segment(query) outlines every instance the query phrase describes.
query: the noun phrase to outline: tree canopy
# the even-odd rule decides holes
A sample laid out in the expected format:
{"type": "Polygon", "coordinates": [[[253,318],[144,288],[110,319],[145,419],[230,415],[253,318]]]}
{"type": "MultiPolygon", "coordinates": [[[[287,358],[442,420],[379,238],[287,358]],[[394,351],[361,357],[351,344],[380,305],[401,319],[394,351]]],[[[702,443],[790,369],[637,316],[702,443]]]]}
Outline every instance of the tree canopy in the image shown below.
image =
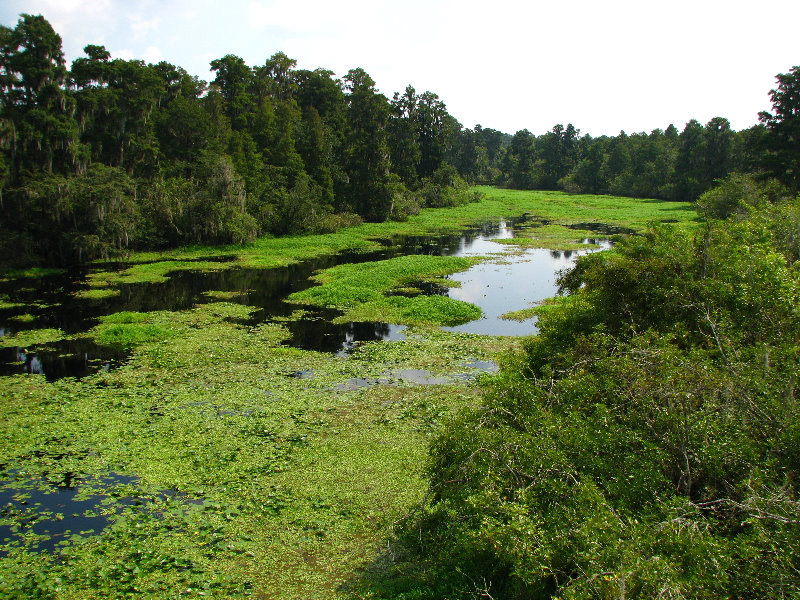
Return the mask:
{"type": "MultiPolygon", "coordinates": [[[[432,91],[413,97],[413,110],[398,113],[364,70],[355,67],[340,81],[329,70],[297,70],[296,61],[280,51],[254,67],[232,53],[210,62],[215,79],[204,83],[175,64],[114,59],[103,46],[89,44],[68,70],[58,36],[43,16],[22,15],[15,28],[0,28],[0,88],[2,92],[0,139],[4,260],[9,263],[42,260],[62,263],[121,255],[127,250],[165,247],[197,242],[216,243],[249,241],[258,235],[323,231],[342,224],[405,217],[429,202],[421,189],[443,167],[460,127],[432,91]],[[396,148],[417,148],[404,163],[396,148]]],[[[459,175],[452,171],[444,181],[459,192],[446,194],[449,203],[469,200],[459,175]]]]}
{"type": "Polygon", "coordinates": [[[22,14],[15,28],[0,26],[0,208],[4,222],[3,255],[6,263],[46,261],[64,263],[144,249],[193,243],[245,241],[259,235],[320,231],[360,220],[402,219],[426,206],[444,206],[470,201],[467,184],[482,183],[524,189],[561,189],[574,192],[694,201],[721,179],[734,172],[772,175],[792,190],[798,190],[798,67],[778,77],[778,87],[770,92],[772,111],[761,113],[761,125],[736,133],[725,118],[715,117],[704,125],[693,119],[680,131],[673,125],[652,131],[591,138],[572,124],[558,124],[539,136],[523,128],[512,135],[478,125],[464,129],[435,92],[418,92],[412,85],[388,99],[365,70],[355,67],[339,80],[327,69],[298,70],[294,59],[279,51],[254,67],[232,53],[211,61],[214,79],[208,84],[175,65],[113,58],[103,46],[89,44],[68,69],[61,47],[61,39],[44,17],[22,14]],[[131,189],[130,203],[109,205],[100,219],[81,212],[97,210],[74,195],[102,171],[121,188],[131,189]],[[126,235],[111,237],[102,220],[124,219],[126,235]]]}

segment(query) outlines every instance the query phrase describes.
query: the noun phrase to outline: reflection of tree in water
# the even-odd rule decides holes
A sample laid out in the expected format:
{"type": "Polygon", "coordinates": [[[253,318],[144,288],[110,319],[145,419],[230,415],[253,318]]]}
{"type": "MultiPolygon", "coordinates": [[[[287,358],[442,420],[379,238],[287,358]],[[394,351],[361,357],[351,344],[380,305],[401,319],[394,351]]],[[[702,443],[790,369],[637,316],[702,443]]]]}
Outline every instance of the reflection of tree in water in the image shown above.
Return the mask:
{"type": "Polygon", "coordinates": [[[409,255],[443,255],[454,249],[458,249],[463,242],[469,243],[475,237],[468,235],[415,236],[406,236],[400,237],[395,240],[396,245],[394,255],[396,256],[409,255]]]}
{"type": "Polygon", "coordinates": [[[287,323],[292,335],[284,344],[304,349],[325,352],[351,352],[359,342],[378,341],[389,338],[391,334],[391,325],[387,323],[371,322],[354,322],[338,325],[331,323],[332,315],[316,315],[311,318],[307,318],[287,323]]]}
{"type": "Polygon", "coordinates": [[[108,370],[114,364],[123,361],[127,356],[126,352],[98,345],[89,340],[79,339],[75,340],[64,340],[49,343],[47,349],[13,347],[0,349],[0,376],[10,375],[21,373],[45,375],[49,382],[66,377],[84,377],[102,369],[108,370]]]}
{"type": "MultiPolygon", "coordinates": [[[[22,539],[26,530],[36,535],[28,547],[31,551],[53,553],[58,547],[60,541],[69,539],[81,532],[81,537],[92,531],[101,532],[112,522],[99,510],[106,505],[102,502],[111,495],[105,492],[91,493],[88,488],[95,487],[105,488],[109,492],[115,488],[123,489],[136,481],[136,478],[111,473],[107,477],[95,480],[82,491],[84,479],[74,472],[65,471],[59,480],[54,479],[60,474],[51,472],[46,479],[26,478],[15,473],[5,480],[6,486],[0,490],[0,505],[11,509],[10,514],[15,516],[23,526],[0,525],[0,537],[12,541],[16,546],[22,539]]],[[[54,462],[79,455],[36,451],[36,457],[46,457],[54,462]]],[[[133,498],[121,498],[119,493],[117,503],[124,505],[133,504],[133,498]]]]}
{"type": "Polygon", "coordinates": [[[373,325],[374,329],[373,334],[373,340],[382,340],[389,336],[390,332],[390,326],[386,323],[374,323],[373,325]]]}
{"type": "Polygon", "coordinates": [[[337,350],[347,352],[352,351],[359,342],[375,341],[379,341],[388,337],[390,333],[390,326],[386,323],[358,322],[351,322],[344,326],[344,340],[337,350]]]}
{"type": "MultiPolygon", "coordinates": [[[[387,241],[391,246],[374,253],[345,252],[302,262],[282,268],[262,269],[231,268],[218,271],[181,271],[169,273],[166,282],[122,284],[116,286],[117,294],[106,298],[86,300],[75,293],[87,289],[86,271],[74,272],[67,275],[25,280],[25,286],[14,280],[0,282],[0,294],[19,307],[0,309],[0,338],[16,330],[9,323],[13,317],[29,313],[35,320],[24,329],[44,327],[58,329],[70,334],[85,332],[93,326],[99,316],[125,311],[139,312],[187,310],[196,305],[215,301],[219,296],[211,292],[224,293],[225,300],[259,308],[251,316],[247,323],[259,323],[291,314],[298,306],[284,302],[287,295],[316,284],[309,277],[316,271],[339,264],[365,262],[412,254],[446,255],[456,253],[482,236],[492,236],[503,230],[505,224],[489,223],[465,234],[398,237],[387,241]]],[[[19,358],[15,349],[0,350],[0,374],[27,372],[44,373],[49,380],[70,376],[82,377],[123,359],[125,355],[82,342],[59,342],[55,351],[32,349],[19,358]]],[[[359,323],[335,326],[330,321],[334,316],[322,311],[309,318],[287,323],[293,337],[286,344],[308,349],[331,352],[346,351],[358,342],[387,339],[393,331],[387,323],[359,323]]],[[[448,296],[448,288],[431,282],[413,282],[412,286],[425,295],[448,296]]],[[[100,268],[125,268],[124,264],[106,265],[100,268]]],[[[232,257],[219,257],[222,263],[232,257]]],[[[216,260],[210,257],[199,260],[216,260]]]]}
{"type": "Polygon", "coordinates": [[[620,234],[627,235],[636,233],[636,230],[621,226],[610,225],[605,223],[592,222],[590,223],[578,223],[565,225],[565,227],[572,229],[590,231],[606,235],[615,235],[620,234]]]}

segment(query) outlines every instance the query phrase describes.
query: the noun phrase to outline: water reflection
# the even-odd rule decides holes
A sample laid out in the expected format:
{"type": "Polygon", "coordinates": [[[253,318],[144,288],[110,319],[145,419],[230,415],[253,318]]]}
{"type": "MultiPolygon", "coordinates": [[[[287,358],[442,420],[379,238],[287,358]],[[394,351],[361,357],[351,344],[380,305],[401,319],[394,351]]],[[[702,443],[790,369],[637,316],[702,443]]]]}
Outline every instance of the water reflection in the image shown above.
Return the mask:
{"type": "MultiPolygon", "coordinates": [[[[559,272],[572,266],[576,257],[594,250],[566,251],[553,251],[542,249],[529,249],[519,254],[503,256],[501,260],[478,264],[466,271],[452,275],[451,279],[462,285],[448,289],[448,295],[452,298],[472,303],[480,307],[483,312],[481,319],[457,326],[443,328],[450,331],[488,335],[520,336],[533,334],[538,331],[535,318],[520,322],[500,318],[503,314],[527,308],[558,293],[556,281],[559,272]]],[[[608,241],[601,243],[599,249],[611,247],[608,241]]]]}
{"type": "MultiPolygon", "coordinates": [[[[524,335],[536,331],[532,322],[522,324],[500,320],[499,315],[510,310],[518,310],[555,293],[555,272],[569,266],[579,253],[541,250],[529,250],[517,255],[508,254],[509,247],[493,240],[513,238],[524,218],[514,222],[488,223],[459,235],[397,236],[385,241],[385,247],[375,252],[344,252],[280,268],[266,269],[233,268],[215,272],[175,271],[165,282],[118,285],[116,296],[97,299],[81,298],[75,293],[87,288],[85,270],[34,280],[0,282],[0,296],[7,299],[7,307],[0,309],[0,338],[22,330],[41,328],[61,329],[67,335],[79,334],[96,325],[100,316],[122,311],[145,312],[158,310],[179,311],[222,297],[229,301],[257,307],[248,323],[255,324],[290,315],[298,308],[284,300],[291,294],[316,284],[309,278],[316,271],[340,264],[381,260],[411,254],[466,256],[503,255],[504,264],[491,263],[477,266],[451,278],[462,283],[461,288],[450,288],[419,282],[412,284],[420,292],[404,291],[405,295],[426,294],[445,295],[475,303],[484,310],[484,319],[451,330],[497,335],[524,335]],[[26,319],[24,326],[16,324],[24,314],[26,319]]],[[[49,379],[71,376],[81,377],[101,369],[108,369],[125,359],[125,355],[78,338],[25,348],[0,348],[0,375],[15,373],[42,373],[49,379]]],[[[300,348],[346,354],[365,341],[404,339],[403,327],[385,323],[353,323],[335,325],[331,322],[339,313],[319,309],[305,319],[288,321],[290,338],[287,343],[300,348]]]]}
{"type": "MultiPolygon", "coordinates": [[[[0,539],[8,539],[21,544],[24,532],[31,532],[39,536],[30,547],[34,551],[54,552],[58,546],[65,543],[74,534],[99,533],[109,525],[109,519],[97,510],[107,496],[103,493],[92,494],[80,493],[83,483],[75,473],[63,473],[59,482],[51,484],[44,480],[33,480],[17,479],[17,474],[13,471],[0,489],[0,503],[3,513],[15,521],[17,525],[0,525],[0,539]]],[[[105,489],[127,486],[135,482],[135,478],[112,473],[108,477],[93,481],[90,489],[100,488],[105,489]]],[[[134,499],[116,499],[120,506],[130,505],[134,499]]]]}
{"type": "Polygon", "coordinates": [[[405,339],[405,327],[386,323],[372,322],[353,322],[341,324],[332,323],[337,311],[320,310],[310,317],[299,320],[290,321],[285,324],[292,335],[283,344],[303,349],[334,353],[339,356],[349,355],[362,342],[389,340],[396,341],[405,339]]]}
{"type": "Polygon", "coordinates": [[[564,226],[568,228],[576,230],[586,230],[605,235],[631,235],[636,234],[636,230],[622,226],[610,225],[605,223],[593,222],[583,222],[564,226]]]}
{"type": "Polygon", "coordinates": [[[45,375],[47,379],[51,381],[66,377],[82,377],[101,370],[108,370],[126,358],[127,353],[107,347],[100,346],[89,340],[79,338],[72,340],[63,340],[43,346],[35,346],[28,348],[14,347],[0,348],[0,376],[20,373],[45,375]]]}

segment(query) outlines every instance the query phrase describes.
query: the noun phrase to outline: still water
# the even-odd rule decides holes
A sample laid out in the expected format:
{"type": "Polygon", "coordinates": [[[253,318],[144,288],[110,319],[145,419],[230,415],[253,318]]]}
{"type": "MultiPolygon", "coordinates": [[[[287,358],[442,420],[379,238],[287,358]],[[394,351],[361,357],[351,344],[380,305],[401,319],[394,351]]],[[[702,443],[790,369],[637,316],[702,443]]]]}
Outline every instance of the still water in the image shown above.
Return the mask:
{"type": "MultiPolygon", "coordinates": [[[[564,251],[540,249],[529,249],[515,253],[514,248],[491,240],[513,238],[513,231],[502,224],[496,235],[482,236],[458,250],[457,256],[494,255],[496,259],[473,266],[469,270],[451,275],[450,279],[459,283],[458,287],[449,288],[447,293],[452,298],[475,304],[481,308],[483,315],[480,319],[457,326],[443,328],[450,331],[488,335],[521,336],[534,334],[538,331],[535,318],[521,322],[503,319],[502,314],[527,308],[556,295],[558,290],[557,279],[559,272],[570,268],[578,256],[596,250],[564,251]]],[[[610,242],[603,240],[584,240],[603,249],[610,248],[610,242]]]]}
{"type": "MultiPolygon", "coordinates": [[[[77,337],[40,347],[18,348],[0,348],[0,376],[22,372],[42,374],[52,380],[67,376],[81,377],[99,370],[112,368],[126,358],[124,353],[99,346],[79,335],[97,324],[99,316],[122,311],[184,310],[214,300],[207,292],[216,291],[235,293],[231,301],[256,307],[250,323],[255,324],[290,314],[299,307],[284,300],[292,293],[315,285],[310,278],[315,271],[339,264],[380,260],[408,254],[427,254],[457,256],[491,256],[491,260],[449,277],[461,287],[420,286],[429,294],[443,294],[478,305],[483,310],[483,318],[448,330],[489,335],[528,335],[536,332],[535,318],[521,323],[500,319],[503,313],[526,308],[556,293],[556,278],[559,271],[570,267],[581,252],[565,252],[531,249],[520,252],[514,247],[494,241],[514,237],[516,226],[525,226],[523,221],[516,224],[504,222],[485,225],[458,235],[400,237],[382,241],[384,249],[369,253],[342,253],[276,269],[231,269],[215,272],[186,271],[176,272],[164,283],[121,285],[119,296],[97,300],[77,299],[75,292],[86,287],[86,272],[72,273],[68,276],[0,282],[0,295],[9,301],[0,311],[0,338],[22,329],[58,328],[77,337]],[[24,324],[19,322],[20,315],[30,315],[24,324]]],[[[291,335],[284,343],[296,347],[346,355],[362,341],[405,339],[404,327],[386,323],[332,323],[338,312],[325,309],[310,309],[307,318],[286,323],[291,335]]],[[[607,248],[607,242],[587,240],[607,248]]]]}

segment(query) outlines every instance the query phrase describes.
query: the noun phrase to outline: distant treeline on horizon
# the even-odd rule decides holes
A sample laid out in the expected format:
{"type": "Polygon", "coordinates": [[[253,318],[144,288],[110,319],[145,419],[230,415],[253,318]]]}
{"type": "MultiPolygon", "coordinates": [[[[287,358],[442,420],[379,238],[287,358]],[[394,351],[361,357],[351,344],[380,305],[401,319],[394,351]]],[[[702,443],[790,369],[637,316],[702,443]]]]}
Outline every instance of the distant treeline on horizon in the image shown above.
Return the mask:
{"type": "Polygon", "coordinates": [[[387,99],[363,69],[353,68],[339,81],[329,69],[297,70],[296,61],[279,52],[255,68],[231,54],[210,62],[216,78],[208,84],[169,63],[147,64],[140,60],[112,59],[104,46],[88,45],[67,70],[60,38],[44,17],[23,14],[14,29],[0,25],[0,85],[2,89],[0,156],[2,254],[7,266],[45,261],[63,264],[117,255],[132,249],[156,249],[195,243],[244,243],[260,235],[330,231],[362,221],[403,220],[424,207],[450,206],[476,199],[470,184],[692,201],[731,172],[757,173],[765,168],[765,145],[770,129],[764,123],[736,133],[725,118],[715,118],[704,125],[692,119],[680,132],[673,126],[644,133],[591,138],[568,123],[538,136],[524,129],[512,135],[490,128],[463,128],[434,92],[419,93],[411,86],[387,99]]]}

